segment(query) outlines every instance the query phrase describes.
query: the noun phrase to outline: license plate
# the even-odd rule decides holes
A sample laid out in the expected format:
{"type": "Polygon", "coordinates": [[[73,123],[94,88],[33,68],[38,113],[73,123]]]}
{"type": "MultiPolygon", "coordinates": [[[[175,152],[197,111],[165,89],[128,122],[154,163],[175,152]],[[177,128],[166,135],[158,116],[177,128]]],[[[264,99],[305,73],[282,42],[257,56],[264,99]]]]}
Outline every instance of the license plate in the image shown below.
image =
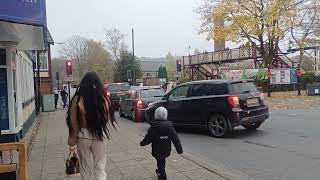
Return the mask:
{"type": "Polygon", "coordinates": [[[254,105],[258,104],[258,99],[257,98],[253,98],[251,99],[247,99],[247,105],[254,105]]]}

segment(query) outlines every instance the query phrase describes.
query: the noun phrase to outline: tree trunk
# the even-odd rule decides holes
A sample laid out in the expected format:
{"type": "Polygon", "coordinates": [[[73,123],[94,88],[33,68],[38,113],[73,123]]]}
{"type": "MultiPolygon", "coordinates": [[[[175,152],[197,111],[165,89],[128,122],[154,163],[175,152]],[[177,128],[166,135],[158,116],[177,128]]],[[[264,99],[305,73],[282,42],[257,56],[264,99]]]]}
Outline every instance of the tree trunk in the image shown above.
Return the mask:
{"type": "Polygon", "coordinates": [[[304,49],[303,48],[300,48],[299,52],[300,51],[299,57],[299,61],[300,67],[302,65],[304,53],[304,49]]]}

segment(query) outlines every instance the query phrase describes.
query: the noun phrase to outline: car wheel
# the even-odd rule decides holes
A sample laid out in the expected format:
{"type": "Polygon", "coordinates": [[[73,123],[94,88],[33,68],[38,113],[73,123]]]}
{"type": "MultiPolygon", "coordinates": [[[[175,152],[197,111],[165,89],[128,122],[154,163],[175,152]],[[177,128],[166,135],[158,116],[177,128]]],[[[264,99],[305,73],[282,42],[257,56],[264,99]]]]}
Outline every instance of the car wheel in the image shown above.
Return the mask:
{"type": "Polygon", "coordinates": [[[242,125],[243,127],[249,130],[255,130],[261,126],[263,122],[257,122],[250,124],[242,125]]]}
{"type": "Polygon", "coordinates": [[[120,107],[119,110],[119,115],[120,117],[124,117],[124,115],[120,107]]]}
{"type": "Polygon", "coordinates": [[[224,137],[229,132],[229,128],[228,123],[225,117],[221,115],[215,115],[211,116],[208,122],[208,128],[211,135],[215,137],[224,137]]]}

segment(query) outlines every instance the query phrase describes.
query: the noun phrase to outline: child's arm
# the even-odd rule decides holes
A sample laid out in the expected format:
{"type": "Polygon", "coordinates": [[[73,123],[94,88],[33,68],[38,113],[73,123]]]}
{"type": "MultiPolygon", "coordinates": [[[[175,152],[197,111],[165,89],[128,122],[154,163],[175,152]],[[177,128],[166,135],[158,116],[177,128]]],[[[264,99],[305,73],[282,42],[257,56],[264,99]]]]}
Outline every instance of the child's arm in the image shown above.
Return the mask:
{"type": "Polygon", "coordinates": [[[148,131],[148,132],[144,138],[140,143],[140,146],[144,146],[148,145],[152,142],[153,132],[152,127],[150,127],[148,131]]]}
{"type": "Polygon", "coordinates": [[[177,132],[176,132],[174,127],[172,125],[171,129],[172,127],[171,134],[171,139],[175,147],[177,152],[179,153],[177,154],[181,154],[183,153],[183,149],[179,138],[177,132]]]}

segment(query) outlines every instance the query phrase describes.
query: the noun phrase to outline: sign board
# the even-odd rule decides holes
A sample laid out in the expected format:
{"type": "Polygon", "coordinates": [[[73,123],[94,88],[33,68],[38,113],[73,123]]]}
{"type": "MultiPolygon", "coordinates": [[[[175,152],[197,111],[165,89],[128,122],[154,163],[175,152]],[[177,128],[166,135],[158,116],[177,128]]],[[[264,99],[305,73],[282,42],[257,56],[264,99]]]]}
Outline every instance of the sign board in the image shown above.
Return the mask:
{"type": "Polygon", "coordinates": [[[73,82],[73,76],[71,75],[66,75],[64,79],[66,83],[67,82],[73,82]]]}
{"type": "Polygon", "coordinates": [[[0,131],[1,129],[4,130],[9,129],[9,116],[8,111],[9,113],[8,104],[8,97],[7,80],[7,70],[3,68],[0,68],[0,112],[0,131]]]}
{"type": "Polygon", "coordinates": [[[270,84],[290,84],[297,83],[297,79],[296,70],[294,69],[271,69],[272,76],[270,80],[270,84]]]}
{"type": "Polygon", "coordinates": [[[47,22],[46,17],[46,5],[45,0],[1,0],[0,13],[0,20],[8,21],[17,23],[35,25],[46,26],[47,22]]]}
{"type": "Polygon", "coordinates": [[[298,81],[297,70],[295,69],[290,69],[291,73],[290,71],[290,83],[293,84],[298,83],[298,81]]]}

